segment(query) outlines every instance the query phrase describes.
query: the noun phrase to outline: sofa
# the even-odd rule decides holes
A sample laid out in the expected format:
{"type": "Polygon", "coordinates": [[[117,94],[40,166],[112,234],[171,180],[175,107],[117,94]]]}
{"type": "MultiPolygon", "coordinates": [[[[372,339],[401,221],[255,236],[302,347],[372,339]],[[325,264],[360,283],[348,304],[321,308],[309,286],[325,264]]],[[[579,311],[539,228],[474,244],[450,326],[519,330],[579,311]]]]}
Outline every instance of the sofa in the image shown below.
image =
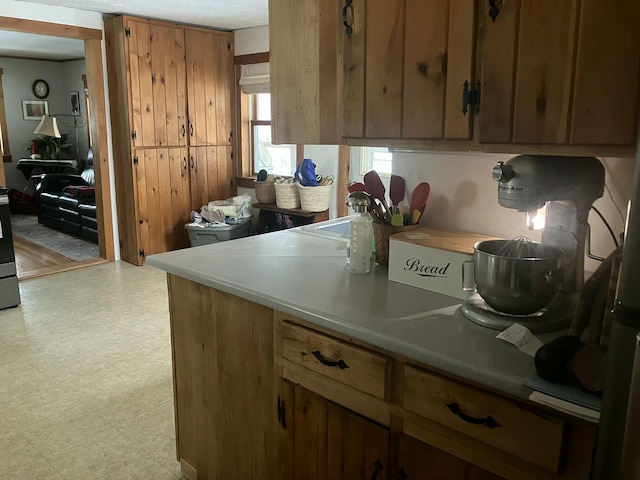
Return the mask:
{"type": "Polygon", "coordinates": [[[50,173],[42,176],[35,193],[38,219],[39,223],[82,237],[98,244],[97,224],[95,198],[95,188],[87,183],[80,175],[60,173],[50,173]]]}

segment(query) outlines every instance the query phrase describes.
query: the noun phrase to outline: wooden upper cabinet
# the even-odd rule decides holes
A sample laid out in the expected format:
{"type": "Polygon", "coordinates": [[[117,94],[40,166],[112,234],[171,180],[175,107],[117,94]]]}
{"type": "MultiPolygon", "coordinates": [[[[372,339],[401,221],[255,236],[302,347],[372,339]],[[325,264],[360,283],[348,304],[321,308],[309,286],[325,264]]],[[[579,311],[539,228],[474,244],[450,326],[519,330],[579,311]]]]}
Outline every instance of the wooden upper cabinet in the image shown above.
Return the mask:
{"type": "Polygon", "coordinates": [[[635,145],[637,134],[637,127],[640,56],[640,4],[637,0],[621,0],[613,3],[590,0],[583,0],[580,12],[576,65],[576,78],[571,123],[570,144],[590,144],[635,145]]]}
{"type": "Polygon", "coordinates": [[[189,156],[188,160],[191,198],[191,210],[199,211],[201,207],[213,200],[222,200],[235,195],[232,150],[230,146],[200,146],[189,148],[189,156]]]}
{"type": "Polygon", "coordinates": [[[488,9],[483,9],[482,92],[479,134],[479,142],[546,145],[597,145],[630,146],[635,142],[637,114],[640,33],[636,27],[640,19],[640,4],[631,0],[610,4],[602,4],[592,0],[569,0],[562,2],[547,0],[522,0],[501,3],[494,22],[488,17],[488,9]]]}
{"type": "Polygon", "coordinates": [[[301,0],[294,2],[286,0],[271,0],[269,4],[270,58],[270,84],[272,107],[272,143],[323,144],[339,144],[338,87],[338,51],[339,29],[342,24],[341,15],[342,4],[340,0],[301,0]]]}
{"type": "Polygon", "coordinates": [[[471,135],[471,115],[462,113],[462,92],[465,81],[473,84],[473,65],[475,30],[475,3],[463,0],[434,1],[414,0],[369,0],[365,2],[355,0],[352,5],[353,13],[346,18],[353,24],[350,38],[343,33],[343,45],[344,133],[345,137],[404,139],[468,139],[471,135]]]}
{"type": "Polygon", "coordinates": [[[133,147],[161,147],[186,145],[186,99],[184,29],[128,20],[126,23],[125,34],[127,38],[129,67],[132,139],[133,147]]]}
{"type": "Polygon", "coordinates": [[[219,145],[231,145],[232,137],[231,113],[232,105],[233,79],[233,57],[232,38],[231,34],[187,29],[185,33],[186,53],[186,77],[188,94],[189,123],[188,127],[189,145],[194,146],[219,145]]]}

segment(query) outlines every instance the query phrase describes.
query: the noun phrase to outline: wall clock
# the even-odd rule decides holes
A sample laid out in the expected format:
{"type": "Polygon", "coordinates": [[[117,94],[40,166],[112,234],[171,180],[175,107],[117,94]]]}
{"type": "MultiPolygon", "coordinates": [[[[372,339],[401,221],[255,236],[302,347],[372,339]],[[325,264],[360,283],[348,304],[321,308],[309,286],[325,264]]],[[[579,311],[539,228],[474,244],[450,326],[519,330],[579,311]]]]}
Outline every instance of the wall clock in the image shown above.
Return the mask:
{"type": "Polygon", "coordinates": [[[44,79],[38,79],[34,81],[32,86],[32,90],[35,96],[40,99],[43,99],[47,97],[49,93],[49,85],[44,79]]]}

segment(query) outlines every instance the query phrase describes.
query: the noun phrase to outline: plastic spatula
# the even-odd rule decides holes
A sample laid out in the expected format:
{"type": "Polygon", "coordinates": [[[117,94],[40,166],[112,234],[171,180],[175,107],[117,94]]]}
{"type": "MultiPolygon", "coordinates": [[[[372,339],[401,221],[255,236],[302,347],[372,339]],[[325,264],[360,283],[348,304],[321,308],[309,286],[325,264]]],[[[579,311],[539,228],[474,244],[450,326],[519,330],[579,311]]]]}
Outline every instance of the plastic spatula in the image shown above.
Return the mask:
{"type": "Polygon", "coordinates": [[[396,175],[391,175],[390,184],[390,189],[389,193],[392,205],[392,214],[399,214],[399,204],[404,200],[405,196],[405,181],[403,177],[396,175]]]}
{"type": "Polygon", "coordinates": [[[385,213],[388,217],[387,223],[390,223],[391,217],[390,210],[387,203],[385,199],[386,190],[378,174],[375,170],[371,170],[364,175],[364,183],[366,187],[367,191],[372,197],[380,200],[384,208],[385,213]]]}
{"type": "Polygon", "coordinates": [[[418,223],[424,211],[430,192],[430,185],[426,182],[422,182],[416,186],[412,193],[410,204],[409,217],[412,224],[418,223]]]}

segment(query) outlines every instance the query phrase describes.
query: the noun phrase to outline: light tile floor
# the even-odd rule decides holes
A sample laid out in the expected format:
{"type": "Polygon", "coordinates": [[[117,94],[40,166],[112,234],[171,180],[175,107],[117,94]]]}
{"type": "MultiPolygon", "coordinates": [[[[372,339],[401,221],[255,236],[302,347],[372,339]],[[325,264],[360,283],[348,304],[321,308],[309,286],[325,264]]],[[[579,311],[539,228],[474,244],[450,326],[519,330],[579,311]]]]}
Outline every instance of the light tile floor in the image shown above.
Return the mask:
{"type": "Polygon", "coordinates": [[[170,338],[165,273],[151,267],[135,267],[123,262],[115,262],[20,282],[22,306],[0,311],[0,480],[75,479],[82,480],[125,479],[174,480],[182,477],[175,454],[170,338]]]}

